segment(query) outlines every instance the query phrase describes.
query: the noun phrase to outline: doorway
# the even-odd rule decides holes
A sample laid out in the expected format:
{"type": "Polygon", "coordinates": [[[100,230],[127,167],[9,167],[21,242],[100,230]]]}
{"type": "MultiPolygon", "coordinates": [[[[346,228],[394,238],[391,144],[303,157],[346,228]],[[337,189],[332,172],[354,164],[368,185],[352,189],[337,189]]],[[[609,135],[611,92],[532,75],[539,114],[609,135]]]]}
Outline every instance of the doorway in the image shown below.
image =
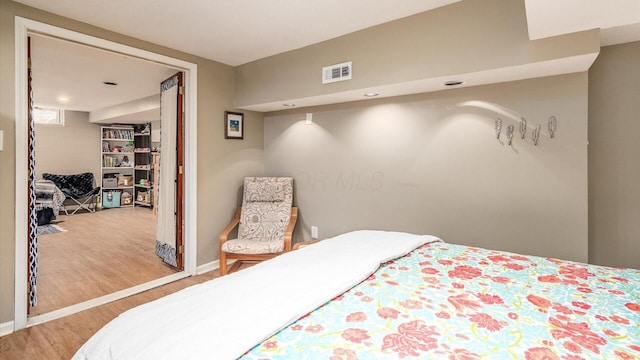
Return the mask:
{"type": "Polygon", "coordinates": [[[196,202],[195,192],[196,188],[196,151],[197,65],[180,60],[153,53],[26,19],[16,17],[16,123],[16,212],[15,299],[14,330],[71,314],[146,290],[196,273],[196,220],[195,216],[196,202]],[[27,80],[26,61],[27,37],[30,33],[50,36],[106,50],[152,62],[166,65],[184,72],[186,78],[185,129],[184,204],[184,235],[185,245],[184,254],[185,270],[181,272],[72,306],[53,313],[27,318],[27,260],[26,256],[27,236],[27,166],[28,166],[26,137],[28,132],[27,110],[27,80]]]}

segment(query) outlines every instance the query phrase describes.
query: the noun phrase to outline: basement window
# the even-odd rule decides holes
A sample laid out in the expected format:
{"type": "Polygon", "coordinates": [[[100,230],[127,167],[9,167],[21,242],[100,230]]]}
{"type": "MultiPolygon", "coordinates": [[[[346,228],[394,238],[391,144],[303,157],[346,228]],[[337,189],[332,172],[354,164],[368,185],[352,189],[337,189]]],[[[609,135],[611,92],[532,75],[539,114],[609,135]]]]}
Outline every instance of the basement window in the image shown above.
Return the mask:
{"type": "Polygon", "coordinates": [[[47,125],[64,126],[64,111],[61,109],[50,108],[38,107],[33,107],[33,114],[34,122],[37,124],[47,125]]]}

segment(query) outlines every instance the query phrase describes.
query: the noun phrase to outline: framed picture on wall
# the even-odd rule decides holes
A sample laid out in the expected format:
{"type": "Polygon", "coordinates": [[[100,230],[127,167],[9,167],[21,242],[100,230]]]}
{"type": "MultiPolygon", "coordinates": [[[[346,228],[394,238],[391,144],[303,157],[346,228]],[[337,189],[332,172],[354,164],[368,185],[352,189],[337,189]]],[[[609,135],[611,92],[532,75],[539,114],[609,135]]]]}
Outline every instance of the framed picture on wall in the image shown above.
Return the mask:
{"type": "Polygon", "coordinates": [[[243,113],[239,113],[235,112],[225,111],[225,139],[243,139],[243,120],[244,116],[243,113]]]}

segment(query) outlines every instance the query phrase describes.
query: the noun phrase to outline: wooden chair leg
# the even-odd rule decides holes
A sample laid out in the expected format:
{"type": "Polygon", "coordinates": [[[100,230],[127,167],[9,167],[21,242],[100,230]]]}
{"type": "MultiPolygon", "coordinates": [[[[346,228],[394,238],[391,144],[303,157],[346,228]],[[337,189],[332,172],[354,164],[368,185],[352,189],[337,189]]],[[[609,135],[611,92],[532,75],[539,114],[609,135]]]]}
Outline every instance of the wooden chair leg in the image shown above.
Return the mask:
{"type": "Polygon", "coordinates": [[[219,258],[220,272],[220,276],[226,275],[227,273],[227,264],[226,253],[222,251],[220,251],[219,258]]]}

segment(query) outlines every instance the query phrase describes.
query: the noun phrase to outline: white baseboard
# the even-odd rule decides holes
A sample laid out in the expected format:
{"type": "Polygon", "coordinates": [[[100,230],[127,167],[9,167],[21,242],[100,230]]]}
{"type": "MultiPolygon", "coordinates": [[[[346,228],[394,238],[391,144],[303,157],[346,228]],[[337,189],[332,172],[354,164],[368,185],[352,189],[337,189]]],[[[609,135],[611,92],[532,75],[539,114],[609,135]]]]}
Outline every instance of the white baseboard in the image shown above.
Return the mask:
{"type": "Polygon", "coordinates": [[[8,321],[10,322],[0,323],[0,337],[3,336],[10,334],[14,332],[14,322],[12,321],[8,321]]]}
{"type": "MultiPolygon", "coordinates": [[[[196,275],[198,275],[206,273],[211,271],[218,270],[220,266],[219,264],[219,260],[214,260],[214,261],[198,266],[196,270],[196,275]]],[[[229,262],[228,260],[228,265],[232,265],[237,260],[230,260],[229,262]]]]}
{"type": "Polygon", "coordinates": [[[205,273],[219,269],[219,260],[214,260],[214,261],[201,265],[196,268],[196,275],[204,274],[205,273]]]}

